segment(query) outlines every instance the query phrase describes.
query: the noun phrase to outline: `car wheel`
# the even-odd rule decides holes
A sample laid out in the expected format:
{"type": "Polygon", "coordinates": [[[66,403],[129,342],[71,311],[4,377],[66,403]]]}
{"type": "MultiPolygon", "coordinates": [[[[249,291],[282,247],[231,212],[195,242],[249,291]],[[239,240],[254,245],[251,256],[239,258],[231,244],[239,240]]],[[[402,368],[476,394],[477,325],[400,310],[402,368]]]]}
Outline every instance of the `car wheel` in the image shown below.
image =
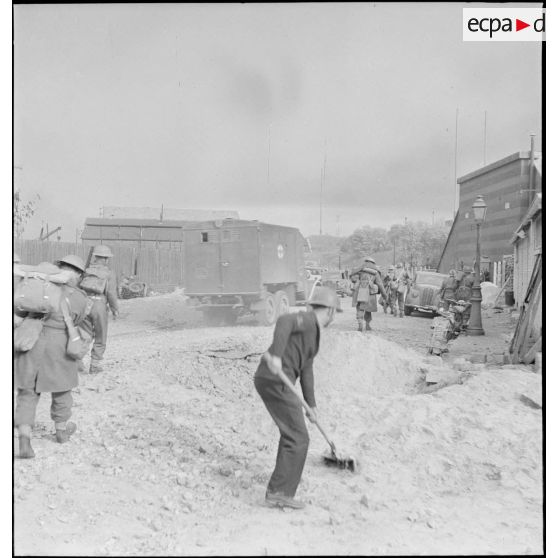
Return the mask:
{"type": "Polygon", "coordinates": [[[404,315],[406,316],[410,316],[413,310],[413,307],[406,305],[404,307],[404,315]]]}

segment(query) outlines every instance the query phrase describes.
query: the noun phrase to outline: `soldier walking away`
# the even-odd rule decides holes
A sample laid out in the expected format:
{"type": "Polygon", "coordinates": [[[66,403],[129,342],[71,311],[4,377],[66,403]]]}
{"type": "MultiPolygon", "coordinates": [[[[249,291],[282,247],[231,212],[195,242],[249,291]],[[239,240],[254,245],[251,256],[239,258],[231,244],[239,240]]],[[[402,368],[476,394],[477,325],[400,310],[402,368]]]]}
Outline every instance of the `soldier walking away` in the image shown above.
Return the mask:
{"type": "Polygon", "coordinates": [[[309,443],[309,438],[300,401],[282,382],[277,375],[279,370],[283,370],[294,385],[299,378],[305,402],[311,407],[312,413],[306,415],[311,422],[316,422],[317,416],[314,392],[313,360],[319,349],[321,329],[328,326],[333,320],[336,311],[341,311],[338,298],[334,291],[326,287],[316,287],[309,302],[310,311],[291,314],[284,314],[278,318],[275,327],[272,344],[262,357],[254,378],[255,387],[270,414],[280,431],[280,436],[275,467],[267,487],[265,501],[267,506],[300,509],[306,505],[302,502],[294,499],[304,469],[309,443]]]}
{"type": "Polygon", "coordinates": [[[358,327],[358,331],[371,331],[370,323],[372,319],[372,312],[377,312],[377,306],[376,295],[379,291],[383,297],[387,298],[386,292],[384,288],[380,273],[376,268],[376,261],[371,257],[365,257],[363,266],[359,269],[351,274],[350,278],[353,284],[353,293],[352,306],[356,308],[356,315],[358,327]]]}
{"type": "Polygon", "coordinates": [[[396,294],[396,299],[399,312],[399,317],[402,318],[404,317],[404,305],[405,297],[410,278],[410,276],[406,270],[401,262],[396,265],[394,285],[394,289],[396,294]]]}
{"type": "MultiPolygon", "coordinates": [[[[78,363],[67,355],[68,334],[62,311],[58,310],[45,316],[42,329],[37,340],[30,350],[23,352],[16,352],[14,366],[15,376],[14,383],[17,390],[15,416],[15,422],[19,435],[19,458],[33,458],[35,455],[31,445],[31,430],[35,421],[36,409],[41,393],[51,393],[50,417],[54,421],[57,443],[67,442],[76,429],[75,423],[69,421],[73,400],[71,390],[78,385],[78,363]]],[[[85,267],[83,260],[77,255],[69,255],[59,260],[58,264],[61,268],[72,272],[67,284],[61,285],[62,295],[68,302],[70,313],[75,325],[81,324],[85,318],[88,310],[91,306],[85,294],[77,286],[85,267]]]]}
{"type": "Polygon", "coordinates": [[[396,288],[391,288],[394,284],[395,272],[395,268],[392,264],[388,267],[388,271],[386,275],[383,279],[383,284],[387,295],[387,299],[382,296],[380,302],[384,309],[384,313],[388,314],[387,313],[388,308],[390,309],[393,316],[396,316],[396,309],[395,307],[397,299],[396,298],[396,288]]]}
{"type": "MultiPolygon", "coordinates": [[[[455,298],[462,301],[469,302],[472,296],[472,288],[474,283],[473,268],[470,266],[463,266],[463,274],[458,284],[455,294],[455,298]]],[[[471,311],[471,305],[467,305],[465,310],[463,313],[463,324],[466,326],[469,320],[471,311]]]]}
{"type": "Polygon", "coordinates": [[[456,271],[452,269],[449,272],[449,277],[444,279],[440,288],[439,293],[440,298],[443,302],[444,310],[449,310],[449,306],[450,304],[448,299],[456,300],[456,292],[459,284],[456,278],[456,271]]]}
{"type": "Polygon", "coordinates": [[[115,320],[119,316],[116,280],[114,274],[108,267],[108,261],[113,255],[109,247],[102,245],[97,245],[92,252],[93,262],[85,271],[80,287],[94,303],[90,315],[94,330],[94,341],[91,353],[90,374],[97,374],[103,370],[101,364],[106,348],[108,329],[108,307],[112,313],[115,320]]]}

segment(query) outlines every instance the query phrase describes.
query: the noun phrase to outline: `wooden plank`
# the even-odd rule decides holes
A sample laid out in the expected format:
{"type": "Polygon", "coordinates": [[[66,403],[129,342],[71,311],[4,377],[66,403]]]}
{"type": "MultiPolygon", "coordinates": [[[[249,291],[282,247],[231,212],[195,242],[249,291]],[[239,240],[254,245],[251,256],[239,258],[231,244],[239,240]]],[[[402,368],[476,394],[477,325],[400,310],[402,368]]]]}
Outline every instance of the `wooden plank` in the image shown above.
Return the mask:
{"type": "Polygon", "coordinates": [[[532,347],[523,354],[520,358],[521,361],[526,364],[530,364],[534,362],[536,357],[536,354],[542,350],[542,336],[539,336],[532,347]]]}

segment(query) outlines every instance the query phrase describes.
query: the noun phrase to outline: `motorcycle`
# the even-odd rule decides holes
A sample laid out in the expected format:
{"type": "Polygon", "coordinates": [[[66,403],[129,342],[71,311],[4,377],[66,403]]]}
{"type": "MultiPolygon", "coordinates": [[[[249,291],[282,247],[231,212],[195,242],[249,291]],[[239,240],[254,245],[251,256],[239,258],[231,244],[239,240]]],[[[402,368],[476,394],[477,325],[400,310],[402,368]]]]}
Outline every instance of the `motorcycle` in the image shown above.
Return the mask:
{"type": "Polygon", "coordinates": [[[471,303],[462,300],[456,301],[452,299],[447,299],[450,304],[448,310],[444,310],[443,306],[438,309],[439,316],[434,319],[431,328],[433,331],[431,335],[428,347],[428,354],[440,355],[449,351],[448,345],[450,341],[455,340],[462,332],[466,330],[468,325],[465,321],[464,316],[466,310],[470,307],[471,303]]]}

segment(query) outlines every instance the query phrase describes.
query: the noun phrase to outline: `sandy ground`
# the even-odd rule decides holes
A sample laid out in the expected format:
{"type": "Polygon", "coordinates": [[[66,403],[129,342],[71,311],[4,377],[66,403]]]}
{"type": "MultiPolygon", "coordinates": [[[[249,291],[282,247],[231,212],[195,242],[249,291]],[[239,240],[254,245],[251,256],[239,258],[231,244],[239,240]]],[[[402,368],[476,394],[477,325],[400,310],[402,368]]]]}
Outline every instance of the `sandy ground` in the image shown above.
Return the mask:
{"type": "Polygon", "coordinates": [[[55,444],[49,413],[49,395],[42,397],[33,442],[36,459],[14,461],[15,553],[39,555],[251,555],[542,554],[542,450],[541,377],[528,366],[496,366],[490,357],[502,350],[514,326],[509,314],[487,310],[483,317],[488,339],[459,338],[443,361],[425,355],[431,320],[421,315],[401,319],[376,313],[371,334],[359,334],[349,300],[342,300],[346,310],[324,334],[315,366],[317,399],[321,422],[339,448],[359,460],[358,473],[327,468],[320,457],[328,447],[312,424],[309,457],[297,496],[309,505],[302,511],[268,509],[262,505],[265,487],[274,464],[278,433],[253,387],[252,378],[260,355],[270,343],[273,329],[260,327],[247,317],[234,327],[206,328],[178,293],[122,302],[122,320],[111,322],[105,372],[97,376],[82,375],[75,396],[74,417],[79,429],[68,444],[55,444]],[[473,352],[489,353],[488,364],[469,364],[462,357],[473,352]],[[425,375],[435,368],[446,381],[438,385],[425,383],[425,375]]]}

